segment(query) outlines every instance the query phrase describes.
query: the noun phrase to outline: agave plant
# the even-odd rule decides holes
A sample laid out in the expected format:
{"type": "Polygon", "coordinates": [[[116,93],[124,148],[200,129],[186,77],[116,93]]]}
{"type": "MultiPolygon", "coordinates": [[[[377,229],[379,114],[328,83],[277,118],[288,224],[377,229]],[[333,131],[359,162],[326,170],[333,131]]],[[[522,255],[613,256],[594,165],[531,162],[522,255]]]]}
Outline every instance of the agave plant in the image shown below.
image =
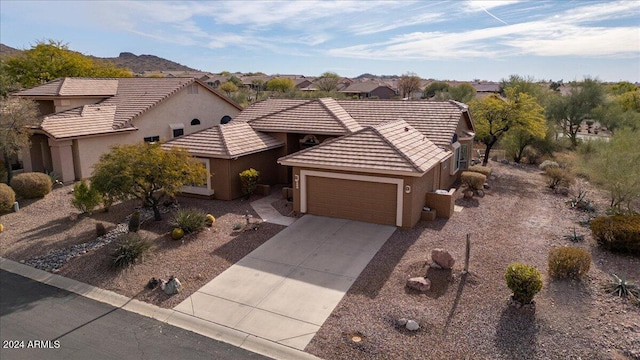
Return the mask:
{"type": "Polygon", "coordinates": [[[626,298],[631,296],[632,297],[638,297],[640,292],[640,288],[636,285],[631,283],[623,276],[619,278],[616,274],[612,274],[613,282],[610,287],[611,293],[620,297],[626,298]]]}
{"type": "Polygon", "coordinates": [[[579,235],[577,234],[575,226],[573,228],[573,234],[569,235],[565,235],[564,238],[573,242],[580,242],[584,241],[584,235],[579,235]]]}

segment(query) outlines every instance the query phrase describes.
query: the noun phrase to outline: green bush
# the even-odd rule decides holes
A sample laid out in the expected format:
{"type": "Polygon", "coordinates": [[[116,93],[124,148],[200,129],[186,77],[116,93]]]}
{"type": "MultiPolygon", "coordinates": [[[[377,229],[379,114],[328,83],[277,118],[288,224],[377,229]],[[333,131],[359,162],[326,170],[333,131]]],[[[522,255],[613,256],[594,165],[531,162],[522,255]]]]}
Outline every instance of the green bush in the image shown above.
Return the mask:
{"type": "Polygon", "coordinates": [[[136,233],[124,233],[118,240],[116,249],[112,254],[112,265],[117,268],[122,268],[130,266],[139,259],[141,259],[146,252],[151,248],[151,244],[136,233]]]}
{"type": "Polygon", "coordinates": [[[556,278],[573,278],[578,279],[587,274],[590,269],[591,259],[591,254],[588,252],[582,249],[574,247],[557,247],[549,250],[548,261],[548,270],[549,276],[556,278]]]}
{"type": "Polygon", "coordinates": [[[252,168],[250,168],[239,173],[243,194],[248,196],[254,193],[256,187],[259,180],[260,175],[258,171],[252,168]]]}
{"type": "Polygon", "coordinates": [[[532,302],[533,298],[542,288],[542,280],[539,271],[534,267],[518,263],[512,263],[507,268],[504,276],[508,286],[513,293],[513,299],[523,304],[528,304],[532,302]]]}
{"type": "Polygon", "coordinates": [[[557,162],[550,160],[545,160],[538,166],[540,170],[545,171],[548,169],[546,168],[559,168],[560,166],[557,162]]]}
{"type": "Polygon", "coordinates": [[[12,178],[11,185],[18,196],[29,199],[34,198],[41,198],[48,194],[52,188],[52,183],[50,178],[47,174],[41,173],[32,172],[28,173],[21,173],[12,178]]]}
{"type": "Polygon", "coordinates": [[[490,167],[478,165],[473,165],[468,168],[468,171],[480,173],[486,176],[487,177],[489,177],[492,171],[490,167]]]}
{"type": "Polygon", "coordinates": [[[138,211],[134,211],[131,215],[128,222],[128,231],[133,233],[137,232],[140,228],[140,214],[138,211]]]}
{"type": "Polygon", "coordinates": [[[101,223],[96,223],[96,236],[99,237],[103,236],[106,234],[106,230],[105,226],[101,223]]]}
{"type": "Polygon", "coordinates": [[[486,181],[486,176],[480,173],[471,171],[464,171],[461,175],[461,179],[462,183],[466,184],[470,189],[477,190],[483,189],[483,186],[486,181]]]}
{"type": "Polygon", "coordinates": [[[15,193],[13,189],[9,186],[3,183],[0,183],[0,211],[10,210],[15,202],[15,193]]]}
{"type": "Polygon", "coordinates": [[[172,219],[169,223],[170,226],[176,228],[181,228],[185,234],[197,232],[203,230],[206,226],[208,222],[207,215],[202,211],[198,209],[192,208],[188,208],[186,209],[180,209],[175,212],[172,219]]]}
{"type": "Polygon", "coordinates": [[[567,187],[574,182],[573,176],[567,171],[561,168],[557,167],[551,167],[547,166],[545,170],[545,174],[547,177],[547,184],[549,188],[554,189],[558,187],[558,186],[562,186],[567,187]]]}
{"type": "Polygon", "coordinates": [[[634,215],[630,216],[622,215],[608,217],[599,217],[591,220],[590,226],[593,236],[599,245],[606,249],[616,251],[626,252],[640,256],[640,215],[634,215]]]}
{"type": "Polygon", "coordinates": [[[91,187],[87,184],[85,180],[81,180],[80,182],[74,185],[74,189],[73,198],[71,201],[72,205],[83,213],[89,213],[93,211],[100,203],[102,199],[101,194],[95,189],[91,187]]]}

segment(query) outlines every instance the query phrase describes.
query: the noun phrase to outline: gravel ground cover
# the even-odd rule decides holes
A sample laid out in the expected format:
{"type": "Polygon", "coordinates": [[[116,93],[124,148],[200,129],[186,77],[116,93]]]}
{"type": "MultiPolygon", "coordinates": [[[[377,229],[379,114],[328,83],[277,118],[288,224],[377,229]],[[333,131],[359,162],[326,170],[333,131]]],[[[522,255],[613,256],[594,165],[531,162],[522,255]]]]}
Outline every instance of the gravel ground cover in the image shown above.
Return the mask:
{"type": "MultiPolygon", "coordinates": [[[[546,186],[538,168],[491,163],[495,176],[483,198],[463,199],[460,193],[456,204],[464,208],[451,219],[419,223],[414,229],[399,229],[372,260],[305,350],[327,359],[640,359],[640,308],[607,293],[605,288],[610,282],[610,273],[616,273],[640,283],[640,259],[598,250],[587,229],[577,224],[586,214],[568,208],[565,197],[553,194],[546,186]],[[544,287],[536,297],[535,311],[514,308],[507,305],[510,294],[503,277],[506,266],[515,260],[537,267],[543,275],[544,287]],[[589,275],[581,281],[549,279],[547,275],[547,253],[552,246],[572,245],[591,250],[593,258],[589,275]],[[452,271],[429,269],[429,250],[438,247],[450,250],[457,262],[452,271]],[[423,295],[405,288],[406,278],[426,275],[432,282],[432,289],[423,295]],[[469,232],[472,242],[470,273],[461,276],[466,236],[469,232]],[[399,318],[415,319],[422,327],[416,333],[395,325],[399,318]],[[573,243],[565,239],[574,228],[586,237],[583,243],[573,243]]],[[[247,201],[217,201],[179,197],[180,207],[198,207],[217,217],[214,227],[180,241],[170,240],[167,213],[160,222],[144,221],[139,232],[153,243],[152,251],[142,262],[124,270],[114,270],[109,266],[110,245],[75,256],[57,271],[62,275],[167,308],[174,306],[282,229],[279,225],[261,223],[256,230],[234,231],[234,225],[245,223],[245,213],[257,217],[247,201]],[[151,277],[167,279],[171,275],[178,277],[183,285],[182,293],[169,297],[159,290],[149,290],[144,287],[151,277]]],[[[95,223],[102,222],[111,231],[134,210],[137,204],[133,201],[117,204],[108,212],[98,212],[89,217],[79,217],[70,204],[70,186],[56,189],[42,200],[21,202],[20,212],[4,214],[0,221],[6,228],[0,235],[0,255],[19,261],[95,240],[95,223]]],[[[573,189],[585,188],[601,214],[607,201],[604,195],[582,182],[573,189]]],[[[290,214],[290,205],[284,200],[273,204],[284,215],[290,214]]]]}
{"type": "MultiPolygon", "coordinates": [[[[464,209],[448,221],[441,219],[431,222],[422,222],[412,229],[396,231],[365,269],[305,350],[325,359],[640,359],[640,308],[611,295],[604,289],[610,282],[610,273],[622,274],[640,283],[640,259],[601,251],[596,246],[587,229],[577,225],[577,221],[586,218],[585,214],[568,208],[565,197],[553,194],[545,185],[540,171],[534,167],[506,165],[493,162],[494,177],[484,198],[459,199],[455,202],[464,209]],[[513,262],[522,262],[534,266],[542,273],[544,285],[537,297],[535,310],[517,309],[508,305],[510,294],[503,277],[506,267],[513,262]],[[547,275],[547,253],[552,246],[572,245],[591,250],[593,258],[589,275],[583,281],[550,279],[547,275]],[[429,268],[430,252],[434,248],[448,249],[457,261],[452,272],[429,268]],[[405,288],[407,278],[425,275],[432,281],[432,289],[424,295],[405,288]],[[462,275],[466,233],[472,234],[470,273],[462,275]],[[395,325],[399,318],[415,319],[422,327],[416,333],[395,325]],[[565,239],[575,225],[579,234],[585,234],[585,242],[575,244],[565,239]]],[[[582,183],[575,186],[589,189],[586,197],[601,205],[607,204],[602,194],[582,183]]],[[[605,207],[598,206],[601,214],[605,207]]]]}

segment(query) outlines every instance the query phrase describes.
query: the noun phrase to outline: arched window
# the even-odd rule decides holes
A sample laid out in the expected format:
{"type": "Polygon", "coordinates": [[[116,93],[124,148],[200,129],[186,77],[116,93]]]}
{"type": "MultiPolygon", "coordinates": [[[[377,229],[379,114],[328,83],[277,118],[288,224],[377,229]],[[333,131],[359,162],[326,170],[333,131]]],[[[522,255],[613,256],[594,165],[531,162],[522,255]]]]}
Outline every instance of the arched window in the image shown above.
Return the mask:
{"type": "Polygon", "coordinates": [[[220,121],[220,124],[225,124],[229,123],[232,119],[230,116],[226,115],[222,117],[220,121]]]}
{"type": "Polygon", "coordinates": [[[200,120],[196,118],[192,120],[191,123],[192,126],[199,125],[201,124],[200,120]]]}

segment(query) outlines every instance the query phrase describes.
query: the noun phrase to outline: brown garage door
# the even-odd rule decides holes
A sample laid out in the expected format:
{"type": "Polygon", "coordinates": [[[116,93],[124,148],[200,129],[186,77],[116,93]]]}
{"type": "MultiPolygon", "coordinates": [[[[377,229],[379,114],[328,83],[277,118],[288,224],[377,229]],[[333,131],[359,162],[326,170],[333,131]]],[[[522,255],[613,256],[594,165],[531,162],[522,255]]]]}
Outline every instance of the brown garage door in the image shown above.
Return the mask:
{"type": "Polygon", "coordinates": [[[321,177],[307,176],[307,212],[311,214],[368,222],[383,224],[396,225],[397,184],[392,184],[321,177]]]}

